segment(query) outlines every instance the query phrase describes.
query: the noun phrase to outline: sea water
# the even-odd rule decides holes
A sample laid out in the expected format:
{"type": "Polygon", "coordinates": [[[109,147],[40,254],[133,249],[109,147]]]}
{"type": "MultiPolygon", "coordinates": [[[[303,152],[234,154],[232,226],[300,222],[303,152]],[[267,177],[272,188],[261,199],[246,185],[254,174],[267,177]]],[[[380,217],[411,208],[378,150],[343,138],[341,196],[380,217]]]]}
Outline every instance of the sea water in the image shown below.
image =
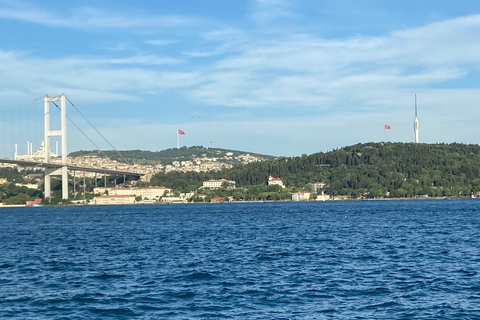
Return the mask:
{"type": "Polygon", "coordinates": [[[0,208],[0,319],[480,319],[480,200],[426,200],[422,201],[369,201],[345,202],[210,204],[17,208],[0,208]]]}

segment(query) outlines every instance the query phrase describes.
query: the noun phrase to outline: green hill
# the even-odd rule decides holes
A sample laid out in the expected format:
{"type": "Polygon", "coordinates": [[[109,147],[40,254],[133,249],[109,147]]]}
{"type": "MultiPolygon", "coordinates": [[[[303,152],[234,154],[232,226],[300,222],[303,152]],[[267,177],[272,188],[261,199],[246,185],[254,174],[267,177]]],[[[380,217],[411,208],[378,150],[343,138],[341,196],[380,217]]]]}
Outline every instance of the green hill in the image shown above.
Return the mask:
{"type": "MultiPolygon", "coordinates": [[[[232,153],[234,158],[235,157],[241,154],[248,154],[266,159],[274,159],[275,157],[269,155],[265,155],[242,151],[217,148],[206,148],[202,146],[191,146],[193,147],[172,148],[160,151],[127,150],[119,151],[122,156],[130,163],[148,164],[161,162],[163,164],[170,164],[174,161],[191,160],[193,156],[200,157],[205,154],[208,157],[223,157],[228,153],[232,153]]],[[[69,157],[72,157],[94,155],[100,157],[105,157],[105,155],[109,158],[121,162],[125,162],[123,158],[114,150],[100,152],[95,150],[87,151],[80,150],[69,154],[69,157]]],[[[219,159],[220,163],[223,160],[219,159]]]]}
{"type": "Polygon", "coordinates": [[[182,189],[200,187],[202,181],[213,178],[223,178],[235,180],[238,186],[249,186],[265,184],[269,175],[281,178],[288,187],[305,188],[309,183],[322,182],[326,184],[323,190],[332,195],[347,195],[355,198],[361,196],[373,197],[389,195],[393,197],[408,197],[425,195],[432,196],[467,196],[480,191],[480,145],[452,144],[375,143],[366,143],[346,147],[327,152],[320,152],[307,156],[288,158],[282,158],[240,166],[219,172],[199,173],[192,172],[182,173],[157,174],[152,182],[156,184],[182,189]]]}

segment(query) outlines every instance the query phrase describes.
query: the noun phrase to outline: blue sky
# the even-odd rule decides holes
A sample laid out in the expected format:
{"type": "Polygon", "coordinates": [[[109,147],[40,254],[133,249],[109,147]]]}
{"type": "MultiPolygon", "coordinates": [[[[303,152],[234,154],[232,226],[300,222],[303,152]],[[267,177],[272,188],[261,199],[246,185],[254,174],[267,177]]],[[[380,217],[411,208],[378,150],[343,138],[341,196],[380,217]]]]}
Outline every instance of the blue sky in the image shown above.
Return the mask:
{"type": "MultiPolygon", "coordinates": [[[[480,137],[477,121],[480,115],[480,1],[456,1],[322,0],[239,0],[233,1],[203,0],[151,1],[24,1],[0,0],[0,109],[12,108],[47,94],[53,96],[63,93],[90,119],[117,149],[142,149],[156,151],[176,146],[176,128],[187,132],[181,139],[181,145],[206,145],[213,140],[213,146],[286,156],[325,151],[356,143],[384,140],[383,124],[392,126],[386,133],[386,140],[408,142],[413,141],[414,93],[418,98],[421,142],[452,142],[479,143],[480,137]]],[[[73,126],[69,126],[69,151],[94,148],[73,126]]],[[[110,148],[70,109],[69,113],[102,149],[110,148]]],[[[15,131],[15,117],[3,117],[4,132],[15,131]]],[[[35,137],[41,136],[41,103],[38,129],[30,129],[35,137]]],[[[3,149],[13,150],[10,139],[3,139],[3,149]]],[[[39,144],[38,138],[23,137],[14,139],[34,139],[34,146],[39,144]]]]}

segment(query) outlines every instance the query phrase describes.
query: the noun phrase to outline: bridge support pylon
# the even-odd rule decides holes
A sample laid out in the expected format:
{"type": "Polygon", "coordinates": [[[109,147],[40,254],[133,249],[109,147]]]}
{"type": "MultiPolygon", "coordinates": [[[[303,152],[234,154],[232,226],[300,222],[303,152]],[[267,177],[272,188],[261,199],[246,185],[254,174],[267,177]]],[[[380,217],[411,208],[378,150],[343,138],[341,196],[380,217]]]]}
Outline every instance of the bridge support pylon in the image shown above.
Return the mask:
{"type": "Polygon", "coordinates": [[[55,136],[61,136],[62,166],[60,169],[45,168],[45,198],[51,198],[51,176],[56,175],[62,175],[62,199],[68,199],[68,182],[67,159],[67,148],[66,125],[66,98],[64,94],[61,95],[56,97],[50,97],[46,94],[44,100],[44,141],[45,163],[50,163],[50,158],[51,148],[50,137],[55,136]],[[50,102],[54,102],[56,101],[60,101],[61,107],[61,126],[60,130],[50,130],[50,102]]]}

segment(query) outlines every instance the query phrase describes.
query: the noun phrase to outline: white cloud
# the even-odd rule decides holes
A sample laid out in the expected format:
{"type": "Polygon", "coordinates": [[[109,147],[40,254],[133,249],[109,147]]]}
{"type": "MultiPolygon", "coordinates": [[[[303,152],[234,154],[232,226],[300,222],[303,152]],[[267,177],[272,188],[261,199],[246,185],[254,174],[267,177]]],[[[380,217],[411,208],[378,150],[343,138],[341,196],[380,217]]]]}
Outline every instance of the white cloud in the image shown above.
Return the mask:
{"type": "Polygon", "coordinates": [[[256,21],[261,23],[265,23],[275,19],[292,17],[294,15],[292,12],[292,0],[254,0],[251,15],[252,19],[256,21]]]}
{"type": "Polygon", "coordinates": [[[298,107],[313,106],[325,109],[329,109],[357,101],[355,108],[364,108],[383,96],[385,91],[412,89],[437,85],[452,80],[460,80],[467,76],[471,67],[477,68],[480,63],[480,42],[476,41],[480,32],[480,15],[476,15],[439,22],[419,28],[397,31],[381,37],[369,37],[359,36],[343,39],[324,39],[309,35],[289,35],[278,39],[260,41],[254,40],[242,46],[243,51],[232,54],[216,61],[206,76],[207,82],[191,92],[191,98],[208,104],[241,107],[298,107]]]}
{"type": "Polygon", "coordinates": [[[23,92],[27,95],[35,96],[51,92],[83,92],[80,98],[94,100],[98,99],[105,100],[110,99],[116,101],[123,99],[130,101],[138,98],[139,92],[161,90],[184,87],[194,85],[200,81],[200,75],[196,72],[190,72],[155,70],[144,66],[154,66],[178,61],[155,56],[136,56],[128,58],[119,58],[109,59],[98,57],[47,59],[33,58],[26,54],[0,51],[0,85],[10,91],[18,91],[23,92]]]}
{"type": "Polygon", "coordinates": [[[54,27],[74,29],[99,29],[97,28],[112,29],[141,28],[150,27],[172,27],[191,24],[196,19],[175,15],[153,15],[143,12],[138,12],[104,11],[90,7],[82,7],[66,12],[56,11],[48,11],[33,3],[11,2],[0,2],[0,19],[5,19],[22,21],[54,27]]]}
{"type": "Polygon", "coordinates": [[[178,42],[175,40],[171,40],[159,39],[155,39],[153,40],[145,40],[144,42],[147,44],[155,46],[164,46],[178,42]]]}

